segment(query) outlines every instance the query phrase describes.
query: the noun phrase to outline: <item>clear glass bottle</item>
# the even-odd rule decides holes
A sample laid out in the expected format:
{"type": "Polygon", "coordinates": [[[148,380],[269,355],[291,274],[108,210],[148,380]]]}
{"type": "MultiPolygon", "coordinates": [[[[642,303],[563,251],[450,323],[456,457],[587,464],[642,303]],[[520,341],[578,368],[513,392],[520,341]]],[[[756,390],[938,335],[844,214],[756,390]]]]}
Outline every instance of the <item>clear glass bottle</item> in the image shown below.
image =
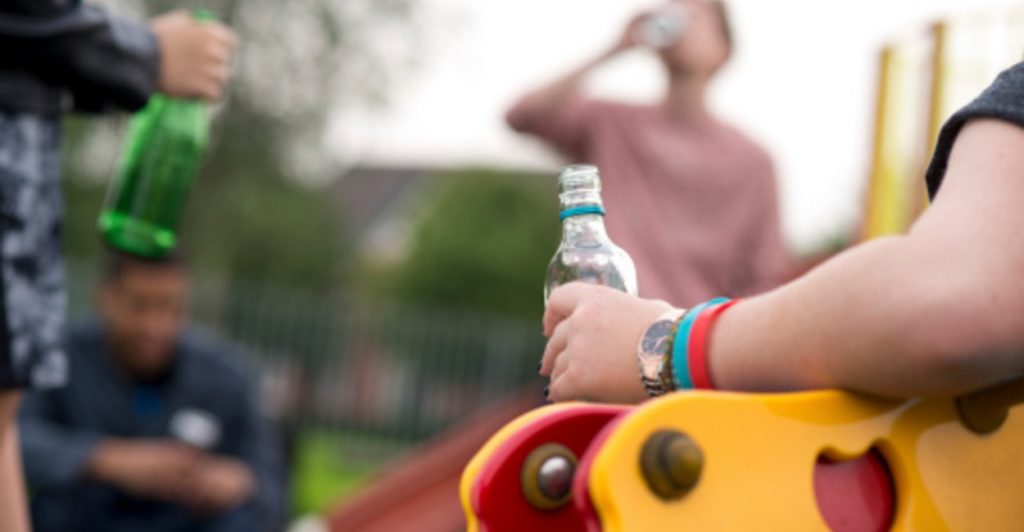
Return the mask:
{"type": "Polygon", "coordinates": [[[636,28],[635,38],[642,44],[654,50],[664,50],[673,46],[688,29],[690,21],[690,14],[683,5],[674,1],[668,3],[649,13],[643,17],[636,28]]]}
{"type": "Polygon", "coordinates": [[[548,267],[544,291],[545,303],[551,291],[559,286],[574,281],[582,281],[612,287],[633,295],[637,295],[637,283],[635,266],[629,255],[608,237],[604,224],[604,211],[601,195],[601,184],[598,168],[591,165],[573,165],[565,168],[559,176],[559,195],[563,228],[561,243],[548,267]]]}

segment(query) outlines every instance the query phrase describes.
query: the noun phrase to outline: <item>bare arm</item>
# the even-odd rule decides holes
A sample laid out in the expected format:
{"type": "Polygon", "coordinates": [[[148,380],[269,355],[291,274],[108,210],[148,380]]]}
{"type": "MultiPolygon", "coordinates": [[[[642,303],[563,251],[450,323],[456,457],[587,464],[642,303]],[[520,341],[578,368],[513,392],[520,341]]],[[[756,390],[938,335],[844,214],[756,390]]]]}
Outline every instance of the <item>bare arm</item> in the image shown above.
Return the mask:
{"type": "Polygon", "coordinates": [[[1024,208],[1024,129],[999,121],[983,120],[970,123],[957,139],[941,194],[907,236],[876,240],[843,254],[805,277],[767,295],[750,300],[726,313],[713,331],[710,357],[715,384],[728,389],[764,390],[840,387],[898,396],[957,393],[1014,376],[1024,370],[1024,252],[1024,208]]]}
{"type": "MultiPolygon", "coordinates": [[[[1024,128],[991,119],[969,122],[957,139],[941,193],[934,204],[906,236],[876,240],[842,254],[806,276],[765,295],[748,300],[725,313],[713,329],[709,350],[712,377],[718,388],[749,391],[842,388],[894,396],[954,394],[1020,375],[1024,366],[1024,232],[1024,128]]],[[[622,400],[643,398],[636,372],[635,345],[642,332],[664,308],[664,304],[639,299],[605,288],[572,283],[552,293],[545,316],[545,333],[550,337],[541,372],[551,377],[551,397],[555,400],[579,399],[622,400]]]]}
{"type": "Polygon", "coordinates": [[[588,75],[619,52],[613,48],[592,59],[561,77],[549,83],[529,92],[510,108],[506,116],[506,120],[511,127],[519,131],[526,129],[531,121],[537,117],[549,116],[559,111],[573,98],[578,95],[582,83],[588,75]]]}
{"type": "Polygon", "coordinates": [[[587,76],[609,60],[637,45],[633,36],[636,19],[633,20],[617,42],[605,51],[555,80],[527,93],[507,112],[506,119],[510,126],[519,131],[529,129],[529,125],[535,120],[557,114],[570,101],[579,94],[580,88],[587,76]]]}
{"type": "Polygon", "coordinates": [[[28,532],[27,506],[25,497],[16,423],[16,417],[19,401],[19,393],[0,390],[0,530],[15,532],[28,532]]]}

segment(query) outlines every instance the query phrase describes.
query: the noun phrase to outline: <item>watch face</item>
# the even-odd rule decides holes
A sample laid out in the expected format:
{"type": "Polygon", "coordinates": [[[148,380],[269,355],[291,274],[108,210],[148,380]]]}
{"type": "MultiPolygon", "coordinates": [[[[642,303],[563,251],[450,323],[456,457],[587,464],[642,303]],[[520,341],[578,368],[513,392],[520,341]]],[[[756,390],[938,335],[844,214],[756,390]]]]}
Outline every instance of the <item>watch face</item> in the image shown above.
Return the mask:
{"type": "Polygon", "coordinates": [[[657,356],[663,355],[667,349],[674,322],[667,320],[663,320],[655,323],[650,326],[641,341],[641,351],[645,354],[657,356]]]}
{"type": "Polygon", "coordinates": [[[651,325],[641,339],[639,347],[639,355],[642,377],[653,382],[659,382],[674,325],[674,320],[660,320],[651,325]]]}

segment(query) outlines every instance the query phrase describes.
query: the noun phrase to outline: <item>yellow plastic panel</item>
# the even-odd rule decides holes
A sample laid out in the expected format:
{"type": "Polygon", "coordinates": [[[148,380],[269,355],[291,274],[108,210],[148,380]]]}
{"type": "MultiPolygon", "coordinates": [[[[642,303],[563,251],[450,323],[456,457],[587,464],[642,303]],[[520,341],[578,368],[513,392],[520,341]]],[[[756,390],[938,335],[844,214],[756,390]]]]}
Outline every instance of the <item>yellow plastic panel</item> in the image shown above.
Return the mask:
{"type": "Polygon", "coordinates": [[[788,394],[766,395],[707,392],[683,392],[647,403],[625,419],[597,456],[590,477],[589,489],[605,531],[710,530],[827,530],[814,497],[813,472],[816,459],[823,451],[835,458],[853,458],[876,446],[885,456],[896,483],[895,530],[1020,530],[1024,519],[1024,421],[1020,408],[1014,409],[1004,427],[987,436],[975,435],[961,426],[952,400],[893,402],[829,391],[788,394]],[[649,436],[660,429],[675,429],[688,435],[701,447],[706,461],[698,486],[680,500],[666,503],[651,493],[640,474],[639,459],[642,447],[649,436]]]}

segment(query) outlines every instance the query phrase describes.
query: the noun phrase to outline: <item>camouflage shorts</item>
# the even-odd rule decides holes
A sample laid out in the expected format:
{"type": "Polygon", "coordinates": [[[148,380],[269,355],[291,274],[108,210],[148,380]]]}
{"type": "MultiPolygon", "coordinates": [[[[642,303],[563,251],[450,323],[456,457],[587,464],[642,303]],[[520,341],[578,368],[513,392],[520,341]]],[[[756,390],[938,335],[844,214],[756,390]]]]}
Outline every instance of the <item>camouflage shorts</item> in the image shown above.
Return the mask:
{"type": "Polygon", "coordinates": [[[66,299],[61,234],[63,207],[60,178],[60,128],[58,118],[0,112],[0,390],[23,387],[46,388],[62,385],[66,379],[67,367],[63,345],[66,299]]]}

